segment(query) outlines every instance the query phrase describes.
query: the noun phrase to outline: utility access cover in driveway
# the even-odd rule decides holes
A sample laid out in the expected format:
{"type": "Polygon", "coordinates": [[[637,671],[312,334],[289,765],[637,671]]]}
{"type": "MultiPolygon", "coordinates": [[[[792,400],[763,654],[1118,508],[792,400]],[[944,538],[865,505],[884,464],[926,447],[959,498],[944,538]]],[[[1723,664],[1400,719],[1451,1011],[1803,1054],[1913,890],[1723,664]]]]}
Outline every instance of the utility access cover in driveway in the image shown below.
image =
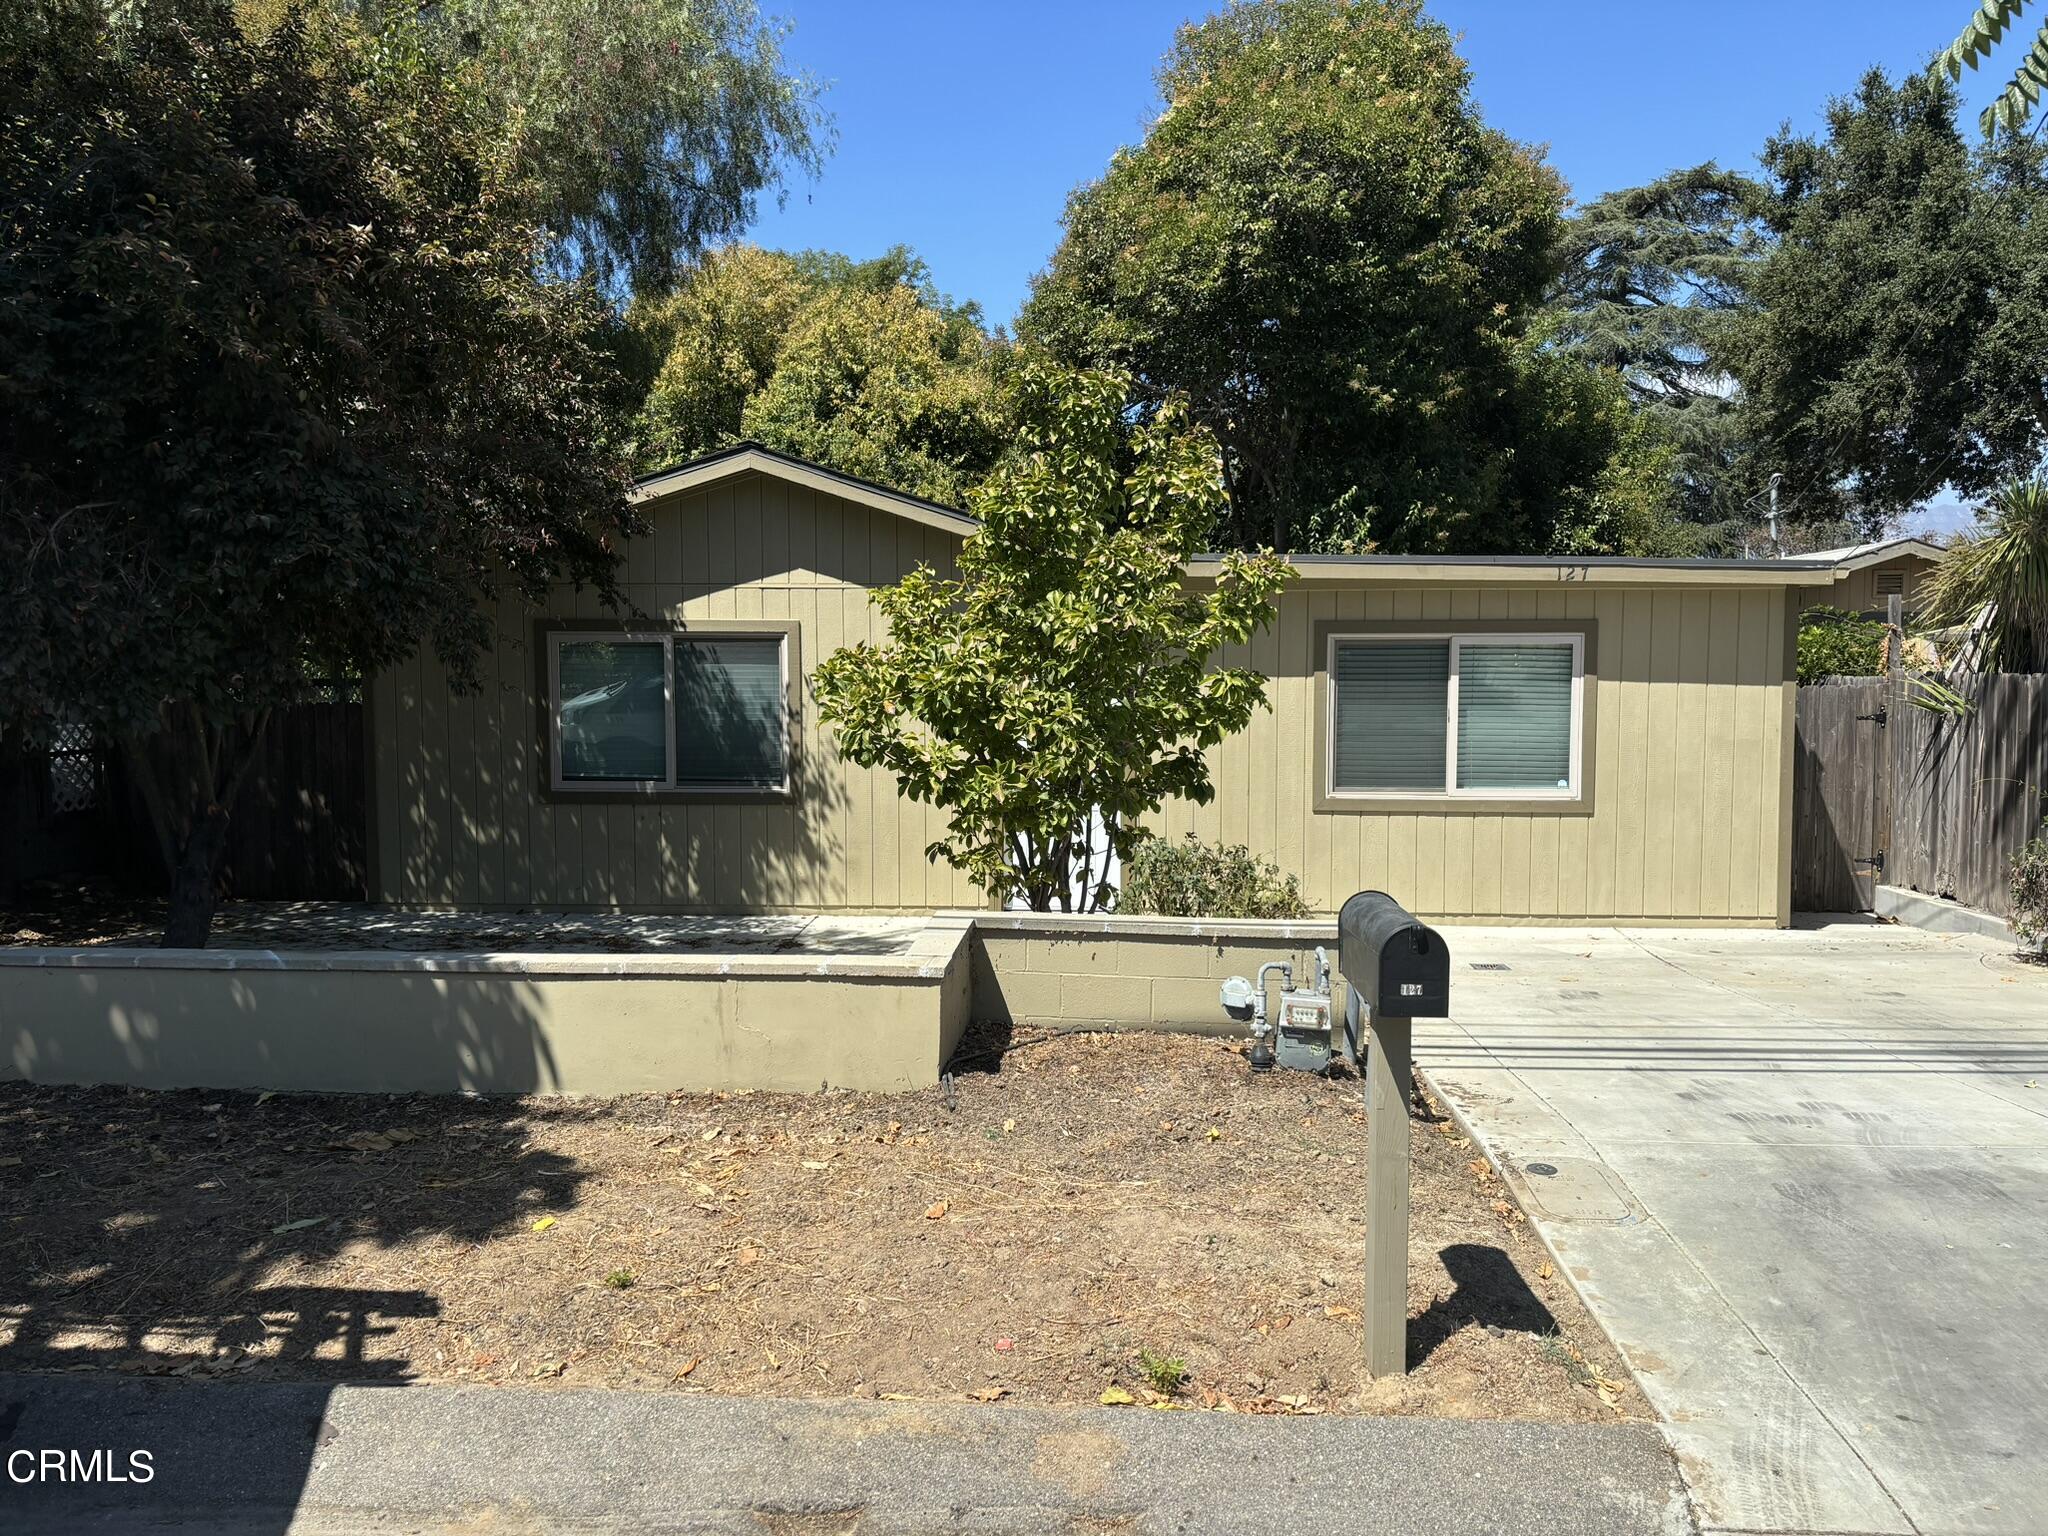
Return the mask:
{"type": "Polygon", "coordinates": [[[2038,1534],[2048,1526],[2048,1039],[2048,972],[1991,942],[1850,922],[1786,932],[1451,930],[1455,959],[1507,964],[1509,971],[1463,975],[1451,1023],[1416,1031],[1417,1063],[1493,1154],[1663,1415],[1708,1531],[2038,1534]]]}

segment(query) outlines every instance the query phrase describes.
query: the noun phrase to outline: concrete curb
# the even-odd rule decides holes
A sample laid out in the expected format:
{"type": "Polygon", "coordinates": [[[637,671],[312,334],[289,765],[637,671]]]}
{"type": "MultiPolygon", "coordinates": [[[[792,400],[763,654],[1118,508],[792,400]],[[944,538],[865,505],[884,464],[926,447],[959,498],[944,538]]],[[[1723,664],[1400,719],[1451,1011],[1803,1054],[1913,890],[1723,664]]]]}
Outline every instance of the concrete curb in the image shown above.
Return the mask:
{"type": "Polygon", "coordinates": [[[1874,910],[1876,915],[1929,932],[1978,935],[2019,946],[2019,940],[2009,923],[1995,915],[1943,898],[1903,888],[1879,884],[1875,887],[1874,910]]]}

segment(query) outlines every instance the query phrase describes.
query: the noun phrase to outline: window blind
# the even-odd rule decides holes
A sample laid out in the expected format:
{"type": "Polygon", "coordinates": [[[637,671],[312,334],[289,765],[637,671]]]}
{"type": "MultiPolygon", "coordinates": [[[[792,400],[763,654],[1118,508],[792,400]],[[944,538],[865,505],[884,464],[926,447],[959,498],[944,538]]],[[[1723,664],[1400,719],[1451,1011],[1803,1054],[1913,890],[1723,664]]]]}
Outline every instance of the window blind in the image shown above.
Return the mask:
{"type": "Polygon", "coordinates": [[[1457,787],[1463,789],[1563,790],[1570,787],[1571,760],[1573,651],[1568,644],[1488,644],[1466,641],[1459,648],[1457,787]]]}
{"type": "Polygon", "coordinates": [[[677,784],[779,788],[785,780],[785,701],[780,640],[774,638],[684,639],[675,640],[677,761],[677,784]]]}
{"type": "Polygon", "coordinates": [[[1339,791],[1409,790],[1441,794],[1444,790],[1448,724],[1449,642],[1433,641],[1340,642],[1335,648],[1332,733],[1333,785],[1339,791]]]}
{"type": "Polygon", "coordinates": [[[561,771],[564,781],[661,782],[666,774],[665,646],[660,642],[592,641],[562,641],[557,652],[561,771]]]}

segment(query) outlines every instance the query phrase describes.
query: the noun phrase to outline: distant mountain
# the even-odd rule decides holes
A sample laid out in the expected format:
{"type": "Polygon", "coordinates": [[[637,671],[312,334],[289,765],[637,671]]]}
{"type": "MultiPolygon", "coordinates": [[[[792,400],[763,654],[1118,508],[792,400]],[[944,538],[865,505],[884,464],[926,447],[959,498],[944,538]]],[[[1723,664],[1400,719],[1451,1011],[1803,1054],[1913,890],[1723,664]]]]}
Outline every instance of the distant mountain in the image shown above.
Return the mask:
{"type": "Polygon", "coordinates": [[[1976,520],[1975,509],[1952,499],[1945,499],[1922,506],[1900,519],[1899,533],[1933,538],[1943,542],[1971,528],[1976,520]]]}

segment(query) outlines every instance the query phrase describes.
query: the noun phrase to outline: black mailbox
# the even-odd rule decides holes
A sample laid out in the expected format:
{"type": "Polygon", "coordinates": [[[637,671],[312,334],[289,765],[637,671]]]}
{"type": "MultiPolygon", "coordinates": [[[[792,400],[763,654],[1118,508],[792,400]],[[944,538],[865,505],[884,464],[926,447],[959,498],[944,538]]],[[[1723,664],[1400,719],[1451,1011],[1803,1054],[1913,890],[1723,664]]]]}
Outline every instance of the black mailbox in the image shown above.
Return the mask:
{"type": "Polygon", "coordinates": [[[1370,1016],[1392,1018],[1435,1018],[1448,1016],[1449,954],[1442,936],[1417,920],[1386,893],[1369,891],[1356,894],[1344,904],[1339,918],[1340,964],[1348,985],[1355,990],[1370,1016]]]}

